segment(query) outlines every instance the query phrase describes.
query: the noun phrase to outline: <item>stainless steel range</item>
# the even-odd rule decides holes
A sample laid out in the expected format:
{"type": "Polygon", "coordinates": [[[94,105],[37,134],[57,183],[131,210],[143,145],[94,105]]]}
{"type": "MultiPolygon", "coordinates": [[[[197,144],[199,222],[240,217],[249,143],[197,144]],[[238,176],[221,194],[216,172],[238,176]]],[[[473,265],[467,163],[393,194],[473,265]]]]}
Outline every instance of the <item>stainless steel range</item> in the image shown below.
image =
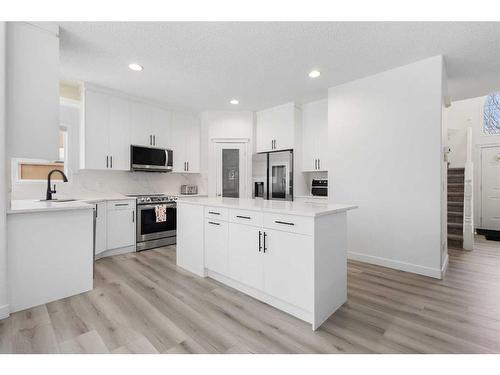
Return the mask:
{"type": "Polygon", "coordinates": [[[137,199],[137,214],[136,247],[137,251],[140,251],[163,246],[171,245],[176,243],[176,203],[177,197],[160,194],[150,194],[148,195],[128,195],[137,199]],[[161,206],[165,206],[166,210],[166,217],[164,221],[157,220],[156,210],[161,206]]]}

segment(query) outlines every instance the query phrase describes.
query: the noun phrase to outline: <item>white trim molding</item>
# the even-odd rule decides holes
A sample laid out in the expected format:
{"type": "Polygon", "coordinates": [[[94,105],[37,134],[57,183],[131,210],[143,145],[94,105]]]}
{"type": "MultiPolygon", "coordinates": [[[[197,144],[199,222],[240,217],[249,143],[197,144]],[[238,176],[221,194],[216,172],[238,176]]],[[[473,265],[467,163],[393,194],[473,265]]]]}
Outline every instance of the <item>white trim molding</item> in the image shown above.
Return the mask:
{"type": "MultiPolygon", "coordinates": [[[[424,266],[409,263],[386,258],[378,257],[370,255],[349,251],[347,255],[348,255],[348,259],[376,265],[394,269],[402,271],[409,272],[421,275],[427,276],[438,279],[442,279],[444,273],[442,269],[436,268],[432,268],[424,266]]],[[[444,264],[447,265],[448,259],[447,255],[444,264]]],[[[445,266],[442,267],[445,269],[445,266]]]]}
{"type": "Polygon", "coordinates": [[[440,279],[443,279],[448,267],[449,261],[449,257],[447,252],[445,255],[445,256],[442,267],[441,271],[441,275],[440,279]]]}
{"type": "Polygon", "coordinates": [[[0,320],[7,318],[10,316],[10,305],[6,304],[1,306],[0,307],[0,320]]]}

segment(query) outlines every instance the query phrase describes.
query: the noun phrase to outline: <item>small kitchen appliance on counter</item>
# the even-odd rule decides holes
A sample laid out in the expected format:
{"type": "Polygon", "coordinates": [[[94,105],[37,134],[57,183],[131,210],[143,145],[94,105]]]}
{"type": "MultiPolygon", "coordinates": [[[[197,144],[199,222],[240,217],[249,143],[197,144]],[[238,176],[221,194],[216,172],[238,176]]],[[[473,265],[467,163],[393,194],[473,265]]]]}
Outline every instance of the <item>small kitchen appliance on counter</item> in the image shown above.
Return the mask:
{"type": "Polygon", "coordinates": [[[181,185],[181,195],[197,195],[198,193],[198,186],[196,185],[181,185]]]}
{"type": "Polygon", "coordinates": [[[328,180],[326,179],[313,179],[311,185],[311,195],[316,196],[324,196],[324,197],[328,196],[328,180]]]}

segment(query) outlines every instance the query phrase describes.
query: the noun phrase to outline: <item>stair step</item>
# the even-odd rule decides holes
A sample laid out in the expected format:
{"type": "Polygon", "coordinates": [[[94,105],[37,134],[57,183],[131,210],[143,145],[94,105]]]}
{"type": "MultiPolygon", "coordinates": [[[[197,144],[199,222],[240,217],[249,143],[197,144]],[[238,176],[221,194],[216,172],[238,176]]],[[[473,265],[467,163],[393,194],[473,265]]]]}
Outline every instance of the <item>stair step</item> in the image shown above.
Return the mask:
{"type": "Polygon", "coordinates": [[[456,240],[463,241],[463,235],[461,234],[453,234],[449,233],[447,237],[449,241],[450,240],[456,240]]]}
{"type": "Polygon", "coordinates": [[[448,235],[458,235],[463,236],[463,226],[462,222],[448,222],[448,235]]]}
{"type": "Polygon", "coordinates": [[[448,175],[464,175],[465,173],[465,168],[448,168],[447,173],[448,171],[448,175]]]}
{"type": "Polygon", "coordinates": [[[451,210],[456,212],[464,210],[463,209],[463,200],[461,201],[448,201],[448,209],[450,210],[450,206],[453,207],[458,208],[458,210],[451,210]]]}
{"type": "Polygon", "coordinates": [[[448,239],[448,248],[463,249],[463,240],[452,240],[448,239]]]}
{"type": "Polygon", "coordinates": [[[463,194],[464,192],[464,183],[449,183],[448,182],[447,187],[448,192],[459,192],[463,194]]]}
{"type": "Polygon", "coordinates": [[[448,183],[464,183],[464,176],[460,175],[449,175],[448,178],[448,183]]]}

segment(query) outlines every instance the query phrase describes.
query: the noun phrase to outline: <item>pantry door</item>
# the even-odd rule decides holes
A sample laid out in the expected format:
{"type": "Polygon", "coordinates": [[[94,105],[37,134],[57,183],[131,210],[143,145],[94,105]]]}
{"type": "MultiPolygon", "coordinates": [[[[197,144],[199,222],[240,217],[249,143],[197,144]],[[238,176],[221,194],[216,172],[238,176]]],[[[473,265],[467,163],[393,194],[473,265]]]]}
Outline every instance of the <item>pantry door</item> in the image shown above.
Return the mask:
{"type": "Polygon", "coordinates": [[[247,143],[239,143],[221,142],[216,144],[216,193],[217,197],[239,198],[245,198],[246,196],[247,173],[246,168],[247,164],[246,160],[247,156],[247,143]]]}

